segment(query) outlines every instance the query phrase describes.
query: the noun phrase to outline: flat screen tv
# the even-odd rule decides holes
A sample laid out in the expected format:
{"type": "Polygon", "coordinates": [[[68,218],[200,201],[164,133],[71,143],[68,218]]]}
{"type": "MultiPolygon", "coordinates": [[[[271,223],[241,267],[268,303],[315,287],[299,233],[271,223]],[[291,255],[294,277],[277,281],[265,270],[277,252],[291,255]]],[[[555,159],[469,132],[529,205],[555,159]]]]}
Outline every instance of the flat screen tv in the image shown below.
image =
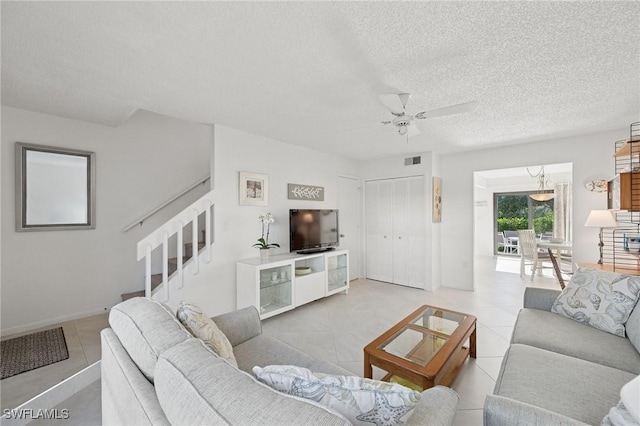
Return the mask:
{"type": "Polygon", "coordinates": [[[308,253],[319,251],[330,250],[339,244],[338,217],[338,210],[322,209],[290,209],[290,252],[308,253]]]}

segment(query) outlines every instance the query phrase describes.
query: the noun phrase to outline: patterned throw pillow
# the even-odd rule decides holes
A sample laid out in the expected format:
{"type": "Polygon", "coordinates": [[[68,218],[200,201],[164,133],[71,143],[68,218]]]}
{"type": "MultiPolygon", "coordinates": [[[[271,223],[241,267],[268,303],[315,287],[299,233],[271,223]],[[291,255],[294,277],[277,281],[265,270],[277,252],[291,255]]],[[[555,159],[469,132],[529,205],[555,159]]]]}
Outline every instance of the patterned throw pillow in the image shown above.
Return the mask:
{"type": "Polygon", "coordinates": [[[620,336],[625,337],[625,325],[639,297],[640,289],[640,276],[628,276],[610,272],[583,268],[579,268],[576,272],[567,286],[558,297],[552,307],[551,311],[607,332],[620,336]]]}
{"type": "Polygon", "coordinates": [[[344,376],[322,375],[301,367],[282,365],[273,365],[262,368],[254,367],[253,372],[260,381],[281,392],[308,399],[334,410],[346,417],[352,424],[365,426],[378,425],[403,425],[413,412],[416,404],[422,397],[421,393],[400,385],[352,376],[344,376]]]}
{"type": "Polygon", "coordinates": [[[207,317],[199,308],[192,304],[181,302],[176,314],[179,321],[191,332],[193,336],[200,339],[217,354],[224,359],[237,368],[237,363],[234,355],[232,346],[228,339],[211,318],[207,317]]]}

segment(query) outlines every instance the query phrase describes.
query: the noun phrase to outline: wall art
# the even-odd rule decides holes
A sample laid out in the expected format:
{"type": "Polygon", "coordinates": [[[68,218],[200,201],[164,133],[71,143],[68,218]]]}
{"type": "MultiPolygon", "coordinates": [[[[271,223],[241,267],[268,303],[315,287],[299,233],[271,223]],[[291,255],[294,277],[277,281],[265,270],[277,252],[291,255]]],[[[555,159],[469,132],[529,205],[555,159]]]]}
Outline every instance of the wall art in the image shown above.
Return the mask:
{"type": "Polygon", "coordinates": [[[441,178],[434,176],[432,180],[433,203],[432,222],[435,223],[440,223],[442,219],[442,185],[441,178]]]}
{"type": "Polygon", "coordinates": [[[301,200],[324,201],[324,187],[298,184],[294,184],[288,183],[288,199],[301,200]]]}
{"type": "Polygon", "coordinates": [[[239,205],[258,206],[268,206],[268,176],[263,174],[244,172],[239,172],[239,205]]]}

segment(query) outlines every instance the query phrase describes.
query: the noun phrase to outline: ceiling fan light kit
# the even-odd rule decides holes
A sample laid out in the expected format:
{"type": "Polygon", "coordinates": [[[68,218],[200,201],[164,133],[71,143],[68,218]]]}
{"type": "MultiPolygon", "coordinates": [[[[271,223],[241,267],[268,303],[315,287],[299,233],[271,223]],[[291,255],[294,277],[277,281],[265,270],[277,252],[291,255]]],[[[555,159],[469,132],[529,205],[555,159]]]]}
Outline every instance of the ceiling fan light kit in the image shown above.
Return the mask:
{"type": "Polygon", "coordinates": [[[414,123],[414,119],[424,119],[434,117],[450,115],[473,111],[477,106],[477,102],[475,101],[454,105],[422,112],[412,115],[406,113],[406,106],[410,97],[409,93],[400,93],[398,94],[383,94],[378,96],[381,102],[395,117],[391,120],[382,121],[381,124],[392,124],[398,128],[398,134],[402,136],[408,135],[407,137],[416,135],[420,133],[418,128],[414,123]]]}

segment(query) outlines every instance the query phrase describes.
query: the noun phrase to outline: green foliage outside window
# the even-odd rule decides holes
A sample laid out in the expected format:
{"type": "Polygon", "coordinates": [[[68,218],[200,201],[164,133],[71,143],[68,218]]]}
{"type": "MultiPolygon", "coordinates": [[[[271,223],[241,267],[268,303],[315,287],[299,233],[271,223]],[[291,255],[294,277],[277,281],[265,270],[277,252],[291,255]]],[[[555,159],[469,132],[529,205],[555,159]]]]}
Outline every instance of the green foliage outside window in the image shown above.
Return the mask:
{"type": "Polygon", "coordinates": [[[542,202],[538,202],[530,201],[528,195],[502,195],[498,196],[497,221],[498,232],[512,230],[529,229],[530,227],[528,219],[530,202],[532,210],[533,219],[533,223],[536,234],[553,231],[553,200],[542,202]]]}

